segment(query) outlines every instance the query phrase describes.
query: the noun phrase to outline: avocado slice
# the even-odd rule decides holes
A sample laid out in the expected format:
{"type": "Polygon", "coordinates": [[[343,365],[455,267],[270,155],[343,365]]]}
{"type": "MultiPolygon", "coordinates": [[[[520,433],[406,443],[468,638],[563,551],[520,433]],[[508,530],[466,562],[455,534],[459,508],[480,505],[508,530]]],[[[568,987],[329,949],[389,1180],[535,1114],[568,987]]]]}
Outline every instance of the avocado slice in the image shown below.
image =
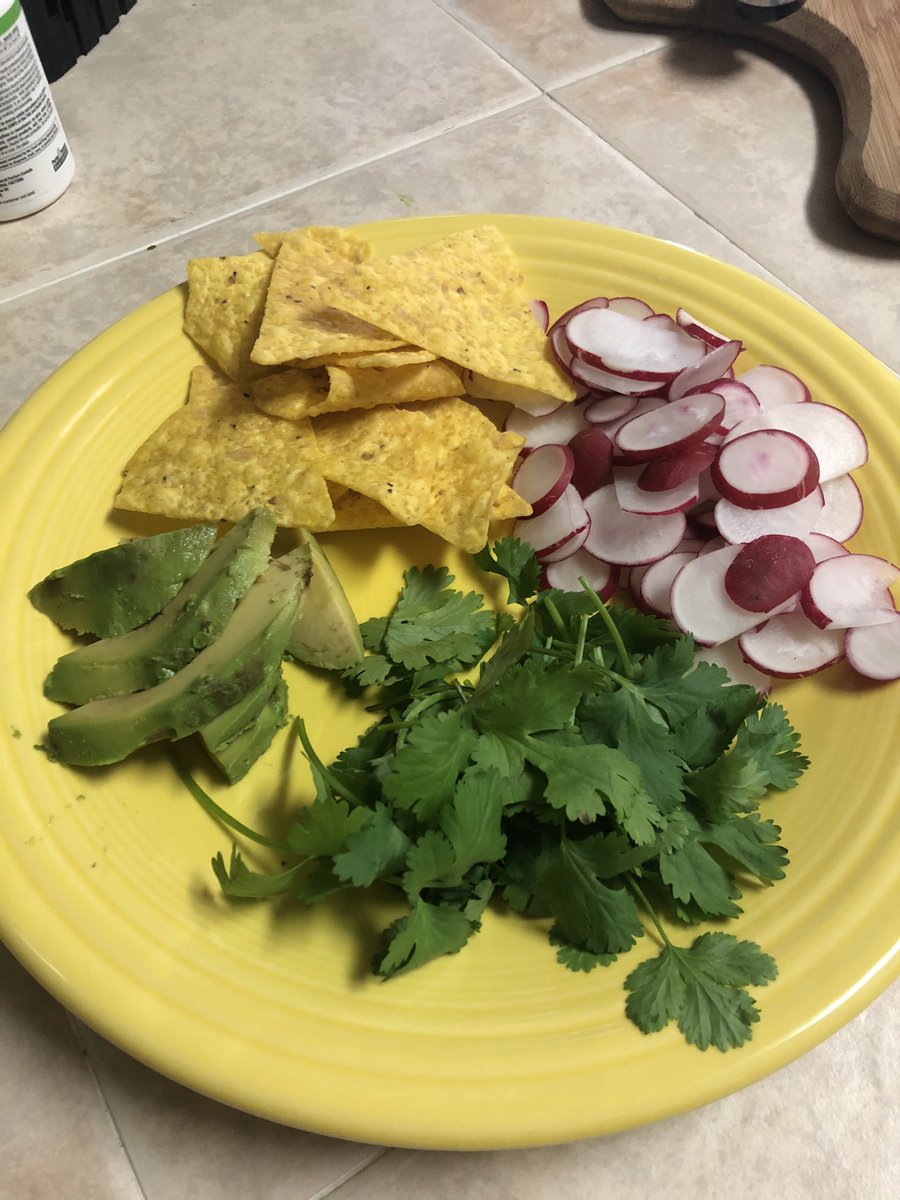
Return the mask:
{"type": "Polygon", "coordinates": [[[228,741],[216,747],[207,747],[212,758],[230,783],[235,783],[245,776],[258,759],[269,747],[276,733],[288,723],[287,687],[280,675],[274,688],[270,691],[263,706],[255,717],[228,741]]]}
{"type": "Polygon", "coordinates": [[[104,638],[118,636],[142,625],[158,614],[197,570],[212,549],[216,539],[215,524],[191,526],[131,540],[96,552],[53,571],[29,590],[28,597],[34,607],[63,629],[104,638]]]}
{"type": "Polygon", "coordinates": [[[194,733],[257,686],[281,659],[296,616],[299,598],[310,572],[308,548],[299,546],[294,552],[272,561],[236,608],[221,635],[163,683],[128,696],[96,699],[48,722],[48,750],[54,759],[76,766],[102,765],[120,761],[142,746],[164,738],[179,739],[194,733]]]}
{"type": "Polygon", "coordinates": [[[285,651],[289,657],[312,666],[340,670],[357,662],[363,657],[364,649],[358,623],[342,585],[318,542],[308,530],[300,529],[297,533],[301,543],[308,546],[311,554],[312,574],[310,586],[285,651]]]}
{"type": "Polygon", "coordinates": [[[265,568],[275,531],[275,521],[270,509],[254,509],[218,542],[199,568],[160,613],[146,625],[114,638],[104,639],[60,657],[45,681],[44,692],[48,698],[75,705],[106,697],[126,695],[152,687],[171,676],[219,636],[238,603],[265,568]]]}

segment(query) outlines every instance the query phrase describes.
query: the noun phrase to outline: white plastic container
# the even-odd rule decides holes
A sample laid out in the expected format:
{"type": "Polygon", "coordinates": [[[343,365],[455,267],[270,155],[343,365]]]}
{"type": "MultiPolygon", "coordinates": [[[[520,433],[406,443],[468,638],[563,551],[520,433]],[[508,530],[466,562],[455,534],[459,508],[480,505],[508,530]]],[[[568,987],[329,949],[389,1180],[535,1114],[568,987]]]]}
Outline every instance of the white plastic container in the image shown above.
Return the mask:
{"type": "Polygon", "coordinates": [[[50,205],[66,191],[74,175],[74,160],[59,119],[46,76],[39,58],[19,0],[0,0],[0,221],[12,220],[30,215],[50,205]]]}

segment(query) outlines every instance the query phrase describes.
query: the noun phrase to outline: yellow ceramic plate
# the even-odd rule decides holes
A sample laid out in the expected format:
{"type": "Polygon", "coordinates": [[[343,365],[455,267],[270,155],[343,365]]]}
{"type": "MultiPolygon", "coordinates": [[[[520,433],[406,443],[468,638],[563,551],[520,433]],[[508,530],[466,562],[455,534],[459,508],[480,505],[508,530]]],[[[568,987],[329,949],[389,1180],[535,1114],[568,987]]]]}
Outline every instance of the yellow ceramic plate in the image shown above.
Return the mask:
{"type": "MultiPolygon", "coordinates": [[[[896,974],[900,903],[897,690],[862,683],[842,668],[778,688],[814,763],[799,789],[769,801],[765,813],[782,825],[792,862],[786,881],[749,895],[737,931],[777,957],[781,976],[756,994],[763,1014],[749,1046],[725,1055],[688,1048],[674,1028],[646,1038],[624,1019],[622,981],[634,964],[657,951],[650,937],[617,965],[583,976],[557,966],[543,928],[497,911],[462,953],[385,984],[367,974],[378,931],[395,915],[387,902],[373,909],[346,898],[308,913],[223,903],[208,864],[230,842],[175,781],[163,755],[151,750],[116,768],[80,772],[52,765],[34,747],[55,707],[41,697],[42,678],[68,641],[26,603],[26,589],[50,569],[142,528],[139,521],[109,510],[121,466],[161,418],[182,403],[195,351],[180,330],[183,293],[176,288],[140,309],[80,351],[41,388],[0,437],[0,630],[0,755],[4,783],[0,813],[0,931],[8,945],[51,992],[106,1037],[163,1073],[215,1098],[279,1122],[350,1138],[420,1147],[489,1148],[556,1142],[615,1131],[701,1105],[754,1081],[807,1050],[861,1010],[896,974]]],[[[898,388],[896,380],[859,346],[806,306],[733,268],[647,237],[565,220],[492,216],[387,222],[364,229],[380,251],[399,251],[485,218],[503,226],[519,252],[533,293],[548,300],[552,314],[596,293],[638,295],[667,312],[681,303],[700,319],[745,339],[746,361],[779,363],[806,378],[818,400],[840,405],[860,420],[870,438],[871,460],[858,476],[868,508],[857,547],[897,558],[898,388]]],[[[385,610],[396,594],[404,564],[439,560],[445,552],[436,540],[407,532],[333,536],[326,544],[362,618],[385,610]]],[[[242,819],[276,830],[292,802],[310,794],[302,764],[286,732],[241,788],[216,792],[242,819]]],[[[304,713],[322,753],[339,750],[360,727],[359,717],[333,692],[298,669],[291,673],[292,709],[304,713]]]]}

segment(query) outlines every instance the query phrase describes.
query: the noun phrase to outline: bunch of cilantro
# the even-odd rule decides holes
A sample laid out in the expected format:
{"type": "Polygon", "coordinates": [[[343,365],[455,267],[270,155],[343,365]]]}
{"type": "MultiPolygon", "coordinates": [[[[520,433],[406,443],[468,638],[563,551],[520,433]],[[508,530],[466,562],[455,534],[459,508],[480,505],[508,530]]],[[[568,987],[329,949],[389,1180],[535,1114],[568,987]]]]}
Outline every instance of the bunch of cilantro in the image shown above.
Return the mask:
{"type": "Polygon", "coordinates": [[[769,790],[791,788],[808,764],[784,711],[712,664],[694,664],[695,643],[659,619],[600,600],[586,584],[579,594],[539,588],[539,567],[527,545],[506,537],[474,558],[481,569],[505,577],[510,603],[497,613],[478,594],[457,591],[446,568],[409,569],[393,612],[362,626],[367,655],[344,675],[346,686],[379,715],[365,734],[328,766],[319,759],[301,722],[296,726],[315,782],[315,801],[300,812],[283,845],[253,832],[227,816],[192,784],[195,794],[240,832],[292,856],[292,864],[275,876],[252,871],[237,851],[212,863],[224,893],[237,898],[287,896],[308,906],[337,891],[388,883],[403,896],[408,911],[387,929],[373,969],[385,979],[461,949],[478,929],[488,902],[498,900],[524,916],[545,920],[559,962],[573,971],[590,971],[629,951],[651,929],[662,948],[627,975],[626,1015],[646,1034],[675,1021],[690,1044],[724,1050],[747,1042],[759,1013],[747,989],[773,980],[776,963],[755,944],[720,931],[704,932],[685,948],[669,939],[660,916],[688,925],[739,916],[742,887],[780,880],[787,862],[778,827],[756,811],[769,790]]]}

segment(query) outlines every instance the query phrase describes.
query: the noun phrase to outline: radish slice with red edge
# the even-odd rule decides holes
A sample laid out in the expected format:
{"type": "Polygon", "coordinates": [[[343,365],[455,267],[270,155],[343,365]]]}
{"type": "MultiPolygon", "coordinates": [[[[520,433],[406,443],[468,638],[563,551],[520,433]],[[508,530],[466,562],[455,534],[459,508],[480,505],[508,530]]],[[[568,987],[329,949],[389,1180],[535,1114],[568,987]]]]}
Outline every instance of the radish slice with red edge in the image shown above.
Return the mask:
{"type": "Polygon", "coordinates": [[[761,408],[766,411],[787,405],[809,402],[811,398],[809,390],[802,380],[791,372],[773,365],[764,364],[749,369],[738,377],[738,381],[746,385],[754,392],[761,408]]]}
{"type": "Polygon", "coordinates": [[[541,330],[546,333],[549,327],[549,309],[546,301],[539,299],[530,299],[529,304],[532,314],[541,330]]]}
{"type": "Polygon", "coordinates": [[[613,480],[619,505],[625,512],[655,515],[665,515],[678,512],[685,512],[696,503],[698,496],[698,483],[696,478],[689,479],[676,487],[665,491],[645,491],[640,484],[640,477],[644,468],[640,466],[617,466],[613,472],[613,480]]]}
{"type": "Polygon", "coordinates": [[[676,309],[675,318],[677,324],[692,336],[701,340],[711,347],[715,348],[729,341],[727,337],[710,327],[704,324],[680,306],[676,309]]]}
{"type": "Polygon", "coordinates": [[[632,417],[616,431],[614,442],[616,449],[629,456],[644,461],[668,457],[694,443],[702,441],[716,429],[724,409],[724,399],[713,393],[704,393],[667,404],[655,411],[632,417]]]}
{"type": "Polygon", "coordinates": [[[608,302],[608,307],[612,310],[639,319],[655,315],[653,308],[643,300],[629,296],[611,297],[608,302]]]}
{"type": "Polygon", "coordinates": [[[553,549],[542,551],[539,556],[539,561],[544,565],[560,562],[580,551],[583,547],[590,530],[590,523],[589,521],[561,544],[553,549]]]}
{"type": "Polygon", "coordinates": [[[857,533],[862,523],[864,507],[859,489],[852,477],[847,474],[826,481],[822,486],[824,501],[824,507],[815,525],[815,531],[842,543],[848,540],[857,533]]]}
{"type": "Polygon", "coordinates": [[[808,619],[822,629],[842,629],[893,621],[896,608],[890,588],[900,577],[900,572],[894,564],[876,556],[852,553],[827,559],[817,564],[801,595],[801,605],[808,619]]]}
{"type": "Polygon", "coordinates": [[[570,484],[553,504],[538,516],[517,519],[513,528],[513,534],[532,548],[539,559],[543,554],[553,554],[590,524],[590,518],[578,493],[570,484]]]}
{"type": "Polygon", "coordinates": [[[750,612],[732,601],[725,590],[724,579],[726,572],[741,550],[741,546],[727,546],[722,549],[706,554],[699,554],[679,571],[672,584],[670,599],[673,621],[682,632],[689,634],[700,644],[713,645],[728,641],[760,623],[760,614],[750,612]]]}
{"type": "Polygon", "coordinates": [[[740,547],[739,552],[727,569],[724,576],[725,591],[733,602],[752,613],[766,613],[783,604],[807,584],[817,564],[812,550],[804,541],[792,536],[775,534],[762,536],[740,547]]]}
{"type": "Polygon", "coordinates": [[[801,611],[773,617],[755,629],[742,634],[739,639],[740,652],[754,668],[778,678],[800,678],[814,674],[842,660],[845,652],[845,638],[839,631],[823,631],[812,624],[801,611]]]}
{"type": "Polygon", "coordinates": [[[830,536],[814,532],[807,535],[804,540],[812,552],[817,564],[830,558],[847,555],[851,552],[840,542],[830,536]]]}
{"type": "MultiPolygon", "coordinates": [[[[562,367],[578,385],[602,392],[617,391],[638,396],[647,395],[659,390],[660,382],[631,379],[605,371],[585,361],[578,354],[570,353],[567,366],[562,367]]],[[[561,367],[564,361],[558,356],[561,367]]]]}
{"type": "Polygon", "coordinates": [[[745,543],[765,534],[780,533],[803,537],[812,532],[824,505],[822,489],[818,487],[814,492],[796,503],[777,508],[752,510],[735,505],[723,498],[716,503],[714,511],[714,522],[720,534],[730,543],[745,543]]]}
{"type": "Polygon", "coordinates": [[[715,461],[718,453],[718,447],[710,442],[704,441],[686,447],[670,456],[647,463],[642,469],[639,478],[639,486],[646,491],[667,491],[691,480],[699,480],[699,476],[715,461]]]}
{"type": "Polygon", "coordinates": [[[586,402],[585,415],[588,421],[599,424],[629,416],[638,402],[639,396],[613,392],[605,395],[601,395],[586,402]]]}
{"type": "Polygon", "coordinates": [[[745,660],[740,651],[738,639],[732,639],[715,647],[698,647],[694,656],[694,664],[703,663],[720,667],[725,670],[732,684],[745,684],[753,687],[762,696],[768,695],[772,687],[772,680],[769,675],[759,671],[745,660]]]}
{"type": "Polygon", "coordinates": [[[900,678],[900,613],[889,622],[872,626],[851,628],[846,632],[845,651],[849,664],[860,674],[876,681],[890,681],[900,678]]]}
{"type": "MultiPolygon", "coordinates": [[[[657,410],[665,406],[666,402],[662,397],[655,395],[651,396],[636,397],[634,405],[630,412],[626,413],[619,417],[597,423],[611,440],[619,428],[633,417],[657,410]]],[[[588,401],[587,407],[593,410],[593,403],[588,401]]]]}
{"type": "Polygon", "coordinates": [[[709,351],[699,362],[682,370],[670,385],[667,394],[670,400],[677,400],[691,391],[699,391],[702,387],[709,391],[708,385],[720,379],[736,360],[742,348],[741,341],[733,340],[725,343],[709,351]]]}
{"type": "Polygon", "coordinates": [[[680,330],[671,319],[656,315],[641,320],[607,307],[578,313],[567,322],[565,330],[567,340],[577,355],[591,365],[612,373],[638,380],[667,382],[705,354],[705,346],[680,330]]]}
{"type": "Polygon", "coordinates": [[[543,576],[546,586],[569,592],[579,592],[584,591],[580,582],[582,576],[602,601],[609,599],[617,588],[620,574],[618,567],[606,563],[581,548],[573,554],[560,561],[549,563],[544,567],[543,576]]]}
{"type": "Polygon", "coordinates": [[[721,395],[725,402],[725,408],[721,422],[725,430],[729,431],[741,422],[760,414],[761,410],[757,399],[751,389],[736,379],[722,377],[695,389],[689,390],[685,395],[690,395],[700,391],[711,392],[721,395]]]}
{"type": "Polygon", "coordinates": [[[864,465],[868,458],[867,440],[859,426],[849,415],[833,406],[815,402],[782,407],[765,414],[773,428],[792,433],[806,442],[818,458],[821,483],[829,481],[864,465]]]}
{"type": "Polygon", "coordinates": [[[617,500],[615,485],[609,484],[586,496],[584,504],[591,521],[591,531],[585,543],[585,549],[599,558],[612,564],[629,566],[653,562],[671,552],[684,536],[686,521],[683,513],[661,516],[650,516],[623,512],[617,500]]]}
{"type": "Polygon", "coordinates": [[[711,478],[722,497],[734,504],[747,509],[763,509],[780,508],[803,499],[815,489],[819,482],[819,462],[814,452],[806,442],[794,434],[782,430],[768,429],[750,432],[724,444],[711,468],[711,478]]]}
{"type": "Polygon", "coordinates": [[[565,326],[571,318],[581,312],[597,308],[606,308],[609,304],[609,299],[606,297],[599,296],[593,297],[574,306],[567,310],[556,319],[551,327],[550,333],[565,326]]]}
{"type": "Polygon", "coordinates": [[[530,504],[532,509],[531,517],[536,517],[547,510],[562,494],[571,481],[575,463],[574,455],[566,445],[548,444],[535,449],[519,463],[512,477],[511,485],[520,497],[530,504]]]}
{"type": "Polygon", "coordinates": [[[582,430],[571,438],[568,447],[573,457],[573,472],[570,481],[582,497],[604,485],[609,479],[612,468],[613,448],[612,442],[605,432],[596,425],[582,430]]]}
{"type": "Polygon", "coordinates": [[[584,403],[574,402],[561,404],[550,413],[542,416],[536,416],[520,409],[513,409],[508,415],[504,424],[504,430],[518,434],[525,439],[524,449],[532,451],[544,445],[566,445],[576,433],[589,426],[585,413],[584,403]]]}
{"type": "Polygon", "coordinates": [[[696,558],[696,553],[688,551],[676,551],[649,565],[642,575],[636,599],[644,610],[662,617],[671,617],[671,606],[670,593],[675,578],[685,564],[696,558]]]}

